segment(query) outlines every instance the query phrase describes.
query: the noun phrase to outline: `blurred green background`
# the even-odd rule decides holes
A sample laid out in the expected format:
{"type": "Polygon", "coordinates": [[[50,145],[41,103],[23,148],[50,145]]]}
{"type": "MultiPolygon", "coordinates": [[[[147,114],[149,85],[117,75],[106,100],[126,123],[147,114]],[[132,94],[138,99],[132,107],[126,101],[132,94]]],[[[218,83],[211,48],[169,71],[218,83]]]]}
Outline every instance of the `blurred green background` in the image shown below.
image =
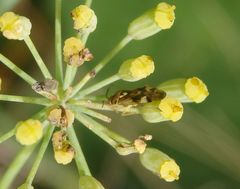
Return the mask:
{"type": "MultiPolygon", "coordinates": [[[[154,138],[149,145],[160,149],[168,154],[177,161],[181,168],[181,176],[179,181],[171,183],[165,182],[143,168],[140,164],[137,156],[133,155],[125,157],[121,157],[100,139],[79,124],[76,125],[79,137],[88,162],[93,174],[107,189],[240,189],[240,98],[240,13],[240,1],[211,0],[166,1],[176,5],[176,20],[173,28],[162,32],[152,37],[142,41],[133,41],[119,54],[112,61],[95,79],[92,83],[105,78],[118,70],[119,65],[126,59],[143,54],[151,55],[155,59],[156,67],[155,74],[144,80],[134,83],[118,82],[111,85],[109,90],[112,92],[118,89],[129,89],[146,85],[156,86],[161,82],[172,78],[198,76],[208,85],[210,95],[204,103],[198,105],[194,104],[185,104],[185,111],[183,119],[176,123],[147,124],[139,116],[129,117],[122,117],[116,114],[111,114],[113,121],[109,127],[132,140],[143,133],[152,134],[154,138]]],[[[94,61],[81,67],[78,79],[109,52],[126,33],[128,23],[146,10],[160,2],[156,0],[93,0],[93,7],[98,17],[98,28],[89,38],[88,45],[95,57],[94,61]]],[[[47,63],[49,67],[54,68],[54,1],[44,0],[0,0],[0,13],[9,10],[13,10],[30,18],[33,24],[32,37],[43,58],[47,63]]],[[[42,163],[34,185],[36,189],[76,189],[78,177],[74,163],[68,166],[62,166],[55,163],[51,148],[42,163]]],[[[41,81],[41,76],[31,55],[23,42],[6,40],[1,35],[0,42],[0,51],[19,66],[41,81]]],[[[35,106],[0,102],[0,133],[4,133],[14,127],[17,121],[28,118],[40,108],[35,106]]],[[[2,65],[0,65],[0,76],[3,80],[3,94],[35,95],[25,83],[2,65]]],[[[13,139],[0,146],[0,177],[21,146],[13,139]]],[[[83,2],[79,0],[63,0],[63,39],[74,35],[70,13],[73,8],[83,2]]],[[[11,189],[16,189],[23,181],[34,157],[34,155],[16,179],[11,189]]],[[[107,88],[98,93],[104,94],[107,88]]]]}

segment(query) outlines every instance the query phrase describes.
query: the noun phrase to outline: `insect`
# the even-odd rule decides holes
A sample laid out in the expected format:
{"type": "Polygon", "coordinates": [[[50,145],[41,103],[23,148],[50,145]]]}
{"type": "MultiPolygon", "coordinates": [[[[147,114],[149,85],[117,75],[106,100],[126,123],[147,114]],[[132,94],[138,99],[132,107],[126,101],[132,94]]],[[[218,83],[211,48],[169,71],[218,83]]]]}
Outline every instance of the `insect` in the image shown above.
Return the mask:
{"type": "Polygon", "coordinates": [[[143,86],[145,87],[135,89],[133,90],[121,90],[117,92],[112,96],[108,98],[108,99],[109,104],[116,104],[126,106],[133,105],[131,106],[136,106],[140,104],[146,103],[163,99],[164,97],[165,99],[166,94],[167,93],[162,90],[159,90],[159,89],[147,86],[143,86]]]}

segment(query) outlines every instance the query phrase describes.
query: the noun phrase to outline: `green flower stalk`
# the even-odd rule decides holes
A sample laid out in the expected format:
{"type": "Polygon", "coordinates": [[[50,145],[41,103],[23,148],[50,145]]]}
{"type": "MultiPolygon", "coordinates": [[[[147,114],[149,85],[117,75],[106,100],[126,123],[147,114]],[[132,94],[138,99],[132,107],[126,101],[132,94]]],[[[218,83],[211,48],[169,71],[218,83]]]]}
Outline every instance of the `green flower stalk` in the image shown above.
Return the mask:
{"type": "MultiPolygon", "coordinates": [[[[24,40],[44,77],[40,81],[36,81],[34,77],[22,70],[6,57],[0,54],[0,61],[14,72],[28,84],[31,91],[42,97],[23,96],[0,94],[0,101],[27,103],[34,105],[40,105],[46,107],[36,115],[24,121],[19,121],[16,126],[0,137],[0,144],[14,137],[24,147],[0,179],[0,189],[7,189],[39,143],[41,144],[29,173],[22,185],[17,189],[33,189],[34,179],[46,151],[50,144],[53,146],[53,155],[57,163],[64,165],[69,164],[75,161],[79,176],[79,189],[104,189],[101,183],[92,176],[85,157],[75,129],[77,122],[83,125],[108,144],[120,155],[138,154],[144,167],[168,182],[179,180],[180,168],[173,159],[159,150],[148,148],[148,141],[152,139],[151,135],[144,134],[132,139],[128,139],[95,120],[95,118],[108,124],[113,120],[103,113],[106,111],[116,112],[123,116],[130,116],[136,114],[142,116],[144,120],[150,123],[159,123],[165,121],[179,121],[183,115],[183,103],[188,102],[201,103],[209,94],[206,85],[199,79],[195,77],[187,79],[175,79],[163,83],[156,87],[145,86],[131,90],[127,88],[117,91],[109,97],[94,95],[101,89],[117,81],[128,82],[134,82],[144,79],[152,74],[155,70],[153,58],[146,55],[142,55],[135,58],[126,59],[121,65],[118,72],[101,81],[83,88],[92,79],[130,42],[134,40],[141,40],[156,34],[162,30],[170,29],[174,23],[175,17],[175,7],[166,3],[161,3],[130,23],[126,35],[93,69],[88,71],[83,78],[74,83],[76,74],[79,68],[92,61],[94,57],[87,45],[87,40],[91,33],[97,30],[97,17],[94,11],[90,7],[93,0],[86,0],[84,5],[80,5],[72,9],[71,14],[73,22],[73,28],[76,34],[66,39],[62,49],[62,27],[61,22],[63,1],[55,0],[55,76],[48,70],[47,65],[41,57],[30,37],[32,25],[29,19],[12,12],[7,12],[0,16],[0,29],[5,39],[24,40]]],[[[0,90],[2,80],[0,77],[0,90]]]]}

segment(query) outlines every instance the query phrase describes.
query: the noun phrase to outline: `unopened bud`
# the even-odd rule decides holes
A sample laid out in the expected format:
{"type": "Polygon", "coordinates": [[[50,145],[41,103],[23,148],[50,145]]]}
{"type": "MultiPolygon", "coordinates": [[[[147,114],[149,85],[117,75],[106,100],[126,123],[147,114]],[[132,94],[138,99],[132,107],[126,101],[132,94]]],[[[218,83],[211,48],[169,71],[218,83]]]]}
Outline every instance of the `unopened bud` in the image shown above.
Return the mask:
{"type": "Polygon", "coordinates": [[[176,7],[163,2],[164,3],[159,3],[155,8],[148,11],[130,23],[128,30],[128,35],[134,39],[137,40],[141,40],[151,36],[157,33],[162,30],[171,28],[173,24],[175,19],[175,15],[174,11],[176,7]]]}
{"type": "Polygon", "coordinates": [[[140,80],[147,77],[148,76],[154,72],[154,63],[151,57],[150,56],[142,55],[142,56],[132,59],[127,60],[121,64],[118,74],[121,79],[126,81],[130,81],[131,82],[140,80]]]}
{"type": "Polygon", "coordinates": [[[22,40],[26,38],[26,37],[30,35],[32,25],[29,19],[23,16],[20,16],[12,12],[7,12],[0,16],[0,29],[2,32],[4,37],[9,38],[7,39],[22,40]]]}
{"type": "Polygon", "coordinates": [[[191,102],[200,103],[204,101],[209,94],[207,87],[204,83],[203,81],[196,77],[186,79],[184,78],[170,80],[163,83],[158,86],[158,89],[162,89],[162,90],[166,91],[167,95],[177,99],[182,102],[191,102]]]}
{"type": "Polygon", "coordinates": [[[140,160],[142,164],[144,167],[160,177],[161,178],[168,182],[171,182],[179,179],[180,169],[176,162],[167,155],[159,150],[152,148],[147,148],[144,153],[140,155],[140,160]]]}

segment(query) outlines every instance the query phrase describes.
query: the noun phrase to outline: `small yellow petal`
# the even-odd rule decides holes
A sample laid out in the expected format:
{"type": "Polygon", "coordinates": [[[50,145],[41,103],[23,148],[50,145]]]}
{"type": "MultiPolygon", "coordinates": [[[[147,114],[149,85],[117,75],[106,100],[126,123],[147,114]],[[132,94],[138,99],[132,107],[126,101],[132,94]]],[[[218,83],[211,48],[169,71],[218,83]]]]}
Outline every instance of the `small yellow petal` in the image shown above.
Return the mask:
{"type": "Polygon", "coordinates": [[[173,121],[174,122],[180,120],[183,114],[183,107],[181,103],[181,102],[176,99],[169,97],[167,97],[160,101],[159,108],[163,117],[165,117],[165,118],[173,121]]]}
{"type": "Polygon", "coordinates": [[[175,19],[175,15],[174,10],[177,8],[174,5],[172,6],[166,3],[159,3],[156,8],[155,11],[155,21],[161,29],[167,29],[171,28],[173,24],[175,19]]]}
{"type": "Polygon", "coordinates": [[[161,164],[160,169],[160,177],[164,179],[165,181],[170,182],[174,181],[179,179],[180,169],[179,167],[174,160],[169,160],[165,161],[165,162],[161,164]]]}
{"type": "Polygon", "coordinates": [[[42,137],[43,133],[43,127],[40,121],[31,119],[27,120],[23,122],[21,122],[17,125],[16,134],[16,138],[19,143],[23,145],[31,145],[35,143],[42,137]]]}
{"type": "Polygon", "coordinates": [[[200,103],[206,99],[206,98],[209,94],[208,90],[206,86],[199,78],[195,77],[191,78],[189,78],[185,84],[185,92],[188,97],[193,101],[197,103],[200,103]]]}

